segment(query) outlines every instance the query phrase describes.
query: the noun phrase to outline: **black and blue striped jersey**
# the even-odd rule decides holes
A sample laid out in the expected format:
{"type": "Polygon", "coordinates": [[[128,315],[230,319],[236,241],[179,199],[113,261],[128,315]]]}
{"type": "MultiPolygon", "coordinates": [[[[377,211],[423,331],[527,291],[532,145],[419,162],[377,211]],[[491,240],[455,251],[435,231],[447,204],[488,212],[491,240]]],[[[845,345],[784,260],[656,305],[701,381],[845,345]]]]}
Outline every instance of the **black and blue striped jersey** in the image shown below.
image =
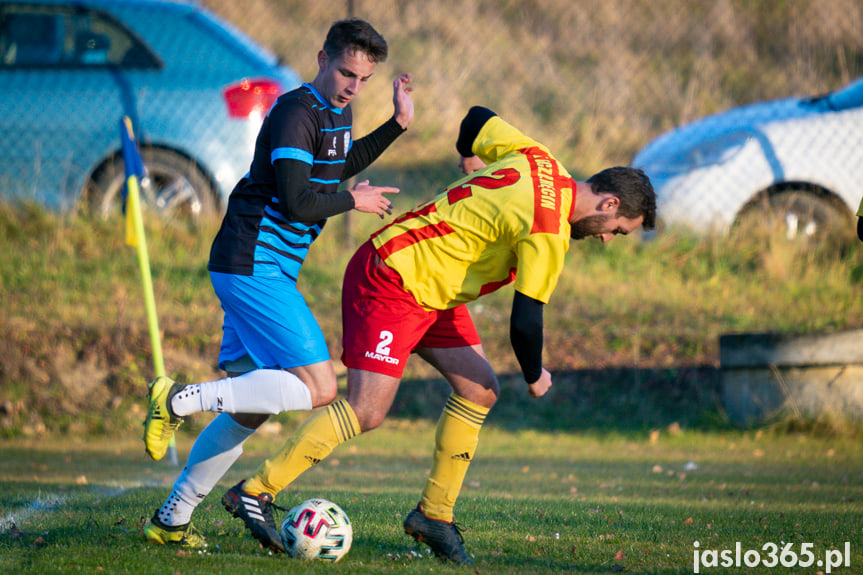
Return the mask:
{"type": "Polygon", "coordinates": [[[211,249],[208,270],[217,272],[264,277],[285,277],[295,280],[312,243],[322,231],[327,217],[353,209],[353,199],[348,191],[337,191],[340,182],[365,168],[403,131],[393,119],[357,142],[359,150],[353,153],[351,106],[334,108],[308,83],[279,97],[265,118],[257,138],[250,171],[238,183],[230,196],[226,213],[211,249]],[[289,173],[294,180],[289,196],[279,198],[279,173],[289,173]]]}

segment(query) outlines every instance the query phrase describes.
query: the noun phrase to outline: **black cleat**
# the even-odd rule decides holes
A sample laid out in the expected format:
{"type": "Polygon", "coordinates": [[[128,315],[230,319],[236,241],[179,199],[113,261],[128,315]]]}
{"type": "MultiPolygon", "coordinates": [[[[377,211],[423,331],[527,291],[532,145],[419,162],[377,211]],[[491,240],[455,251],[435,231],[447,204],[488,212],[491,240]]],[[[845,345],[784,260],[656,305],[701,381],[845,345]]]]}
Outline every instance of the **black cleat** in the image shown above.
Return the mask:
{"type": "Polygon", "coordinates": [[[455,524],[429,518],[424,514],[420,504],[408,514],[404,522],[405,533],[412,536],[416,541],[427,544],[438,558],[462,565],[473,565],[473,562],[464,550],[461,528],[455,524]]]}
{"type": "Polygon", "coordinates": [[[263,493],[259,496],[248,494],[242,490],[243,480],[224,494],[222,501],[225,508],[235,517],[242,519],[251,533],[261,544],[264,548],[283,553],[286,551],[279,532],[276,528],[273,516],[273,507],[283,509],[272,504],[273,496],[268,493],[263,493]]]}

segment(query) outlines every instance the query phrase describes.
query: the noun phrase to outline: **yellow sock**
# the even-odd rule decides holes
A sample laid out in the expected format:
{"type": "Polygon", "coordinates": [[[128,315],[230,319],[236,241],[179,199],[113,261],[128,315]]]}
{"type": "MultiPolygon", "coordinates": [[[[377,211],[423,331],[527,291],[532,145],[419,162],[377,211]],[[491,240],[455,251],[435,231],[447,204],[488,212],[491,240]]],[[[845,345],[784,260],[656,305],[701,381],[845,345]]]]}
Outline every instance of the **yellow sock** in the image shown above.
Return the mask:
{"type": "Polygon", "coordinates": [[[478,443],[479,432],[490,409],[473,403],[453,393],[448,399],[438,423],[436,431],[434,459],[432,470],[423,492],[421,502],[424,513],[430,518],[449,522],[453,522],[453,509],[478,443]]]}
{"type": "Polygon", "coordinates": [[[335,447],[360,433],[360,426],[355,414],[346,400],[340,400],[331,404],[325,409],[314,414],[287,440],[278,453],[263,463],[252,478],[246,481],[243,488],[246,492],[255,495],[265,492],[276,495],[304,472],[328,456],[335,447]]]}

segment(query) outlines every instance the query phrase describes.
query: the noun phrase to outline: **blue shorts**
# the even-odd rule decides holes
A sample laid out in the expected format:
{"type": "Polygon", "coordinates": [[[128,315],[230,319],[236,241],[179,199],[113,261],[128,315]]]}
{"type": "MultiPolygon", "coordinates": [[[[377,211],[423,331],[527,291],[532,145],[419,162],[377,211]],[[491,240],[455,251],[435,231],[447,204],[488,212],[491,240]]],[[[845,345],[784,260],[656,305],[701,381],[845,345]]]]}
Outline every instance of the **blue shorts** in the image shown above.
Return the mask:
{"type": "Polygon", "coordinates": [[[330,359],[329,351],[321,329],[294,282],[285,278],[269,278],[210,272],[211,282],[224,310],[223,336],[219,358],[219,367],[225,370],[225,363],[235,361],[248,355],[258,368],[282,369],[319,363],[330,359]]]}

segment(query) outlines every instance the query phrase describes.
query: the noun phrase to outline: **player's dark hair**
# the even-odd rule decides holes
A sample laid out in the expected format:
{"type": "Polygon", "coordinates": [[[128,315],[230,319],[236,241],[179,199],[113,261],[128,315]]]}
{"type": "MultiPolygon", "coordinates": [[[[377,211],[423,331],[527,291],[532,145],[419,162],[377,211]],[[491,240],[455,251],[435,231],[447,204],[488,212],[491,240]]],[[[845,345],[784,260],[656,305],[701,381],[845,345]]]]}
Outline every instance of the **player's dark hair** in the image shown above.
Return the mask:
{"type": "Polygon", "coordinates": [[[653,186],[648,177],[643,170],[629,167],[612,167],[601,171],[590,177],[587,181],[591,186],[594,193],[598,195],[613,195],[621,201],[617,211],[617,215],[632,219],[642,216],[644,217],[642,227],[646,230],[651,230],[655,227],[656,211],[656,198],[653,186]]]}
{"type": "Polygon", "coordinates": [[[367,22],[356,17],[335,22],[331,27],[327,35],[323,48],[330,58],[335,59],[342,55],[345,50],[357,50],[366,53],[370,61],[375,63],[385,61],[388,54],[387,41],[367,22]]]}

